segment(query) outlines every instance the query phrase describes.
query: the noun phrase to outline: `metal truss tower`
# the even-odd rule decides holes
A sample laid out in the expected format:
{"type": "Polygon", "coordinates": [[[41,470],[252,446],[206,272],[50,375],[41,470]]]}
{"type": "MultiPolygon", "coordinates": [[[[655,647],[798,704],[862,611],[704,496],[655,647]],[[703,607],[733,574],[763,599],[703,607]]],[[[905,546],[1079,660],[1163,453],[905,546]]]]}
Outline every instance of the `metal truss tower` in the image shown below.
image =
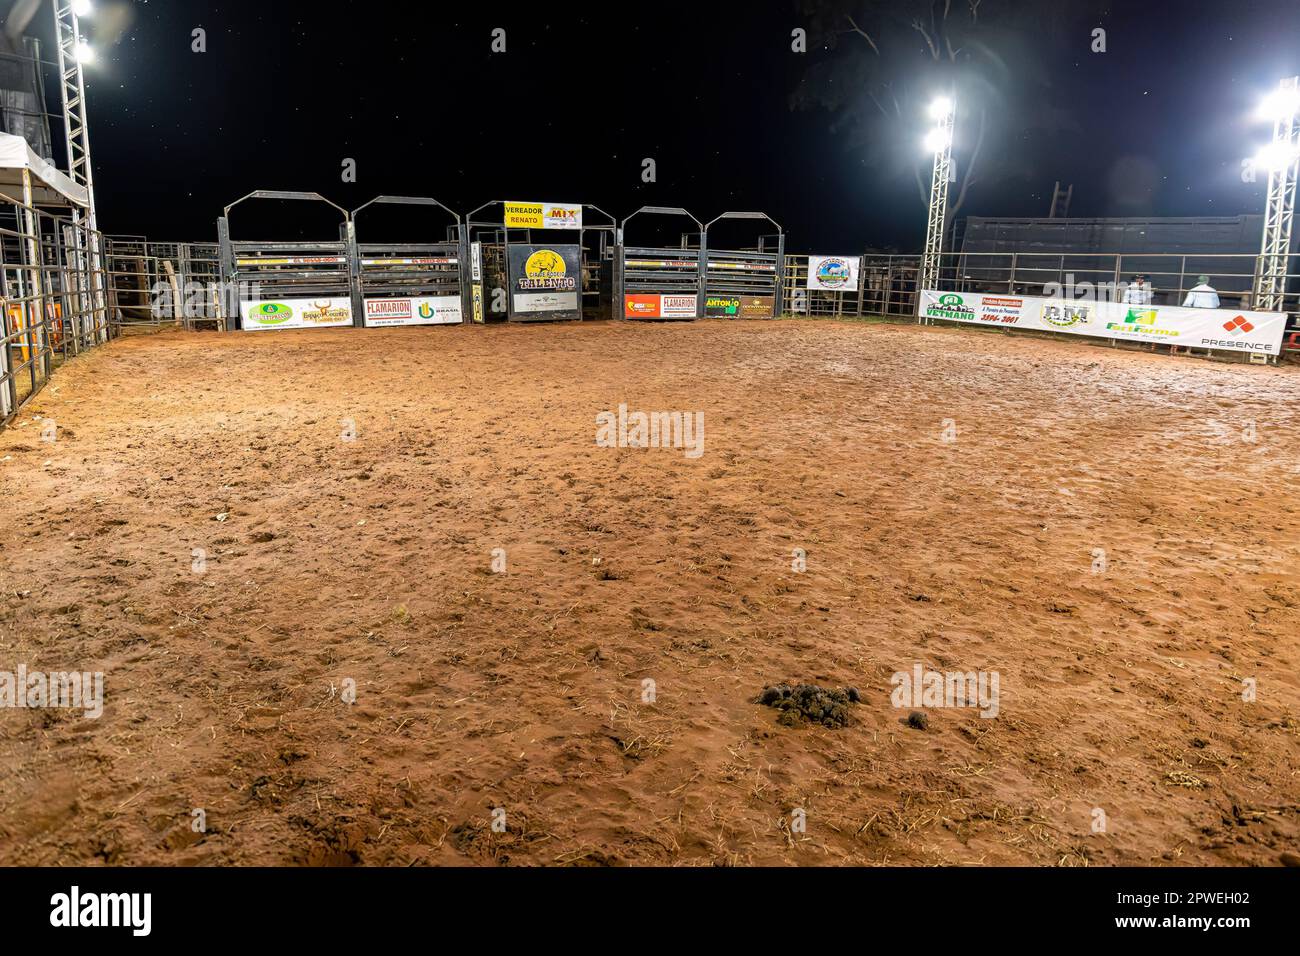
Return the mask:
{"type": "Polygon", "coordinates": [[[1254,282],[1254,308],[1263,311],[1281,311],[1283,304],[1291,245],[1298,180],[1300,176],[1300,77],[1290,77],[1281,80],[1277,101],[1285,106],[1274,119],[1274,134],[1271,154],[1275,160],[1269,173],[1265,219],[1261,249],[1254,282]]]}
{"type": "Polygon", "coordinates": [[[929,215],[925,245],[917,293],[918,315],[923,311],[923,289],[937,290],[939,285],[941,257],[945,231],[947,205],[952,161],[951,153],[955,111],[949,101],[948,108],[941,110],[935,118],[936,124],[927,141],[934,149],[934,162],[929,204],[929,215]]]}
{"type": "MultiPolygon", "coordinates": [[[[89,238],[89,272],[93,306],[101,316],[104,308],[102,248],[98,228],[87,117],[84,78],[81,59],[83,40],[78,16],[71,0],[52,0],[55,19],[60,87],[69,175],[76,184],[84,186],[87,192],[87,208],[84,223],[80,211],[74,208],[73,218],[75,225],[87,227],[89,238]]],[[[82,249],[81,229],[75,229],[74,243],[82,249]]],[[[95,321],[96,327],[107,331],[107,321],[95,321]]]]}

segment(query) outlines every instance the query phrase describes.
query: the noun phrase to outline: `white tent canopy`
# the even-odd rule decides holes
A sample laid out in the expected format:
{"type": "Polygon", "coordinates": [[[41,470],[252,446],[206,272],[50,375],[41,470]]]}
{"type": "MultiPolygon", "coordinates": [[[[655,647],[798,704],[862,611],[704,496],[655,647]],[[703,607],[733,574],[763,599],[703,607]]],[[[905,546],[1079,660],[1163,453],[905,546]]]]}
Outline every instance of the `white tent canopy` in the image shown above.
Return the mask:
{"type": "Polygon", "coordinates": [[[88,204],[87,190],[34,152],[22,137],[0,133],[0,191],[18,201],[22,201],[22,169],[30,170],[34,205],[73,205],[85,208],[88,204]]]}

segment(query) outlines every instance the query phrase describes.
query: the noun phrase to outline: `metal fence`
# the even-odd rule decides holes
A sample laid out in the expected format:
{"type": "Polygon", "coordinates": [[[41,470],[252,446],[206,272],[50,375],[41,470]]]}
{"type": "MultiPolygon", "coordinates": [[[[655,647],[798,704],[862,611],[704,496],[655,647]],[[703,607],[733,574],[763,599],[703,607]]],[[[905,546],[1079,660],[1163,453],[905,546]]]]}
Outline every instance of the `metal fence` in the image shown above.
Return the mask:
{"type": "Polygon", "coordinates": [[[108,302],[110,321],[115,328],[153,327],[178,324],[193,328],[204,322],[217,324],[220,320],[218,293],[220,279],[217,243],[186,243],[150,241],[142,237],[109,235],[105,240],[105,259],[108,278],[108,302]]]}
{"type": "Polygon", "coordinates": [[[154,243],[139,237],[107,237],[74,220],[70,210],[37,208],[0,192],[0,425],[11,421],[64,361],[133,327],[180,325],[193,328],[204,322],[219,323],[219,273],[216,243],[154,243]],[[95,248],[100,251],[100,267],[92,268],[95,248]]]}
{"type": "MultiPolygon", "coordinates": [[[[1188,291],[1205,275],[1218,293],[1224,307],[1246,310],[1253,308],[1253,284],[1258,257],[1247,254],[1200,255],[1059,253],[953,253],[941,256],[939,285],[941,291],[1080,297],[1109,295],[1114,287],[1142,275],[1149,280],[1155,305],[1181,305],[1188,291]]],[[[868,253],[862,257],[858,288],[836,292],[808,290],[808,257],[787,255],[784,280],[786,312],[797,315],[859,317],[876,316],[911,317],[917,314],[917,280],[921,257],[912,255],[879,255],[868,253]]],[[[1291,316],[1283,349],[1300,352],[1300,253],[1289,257],[1283,309],[1291,316]]]]}
{"type": "Polygon", "coordinates": [[[101,343],[113,335],[104,296],[107,283],[103,270],[92,269],[93,251],[104,239],[72,218],[69,211],[54,212],[29,205],[0,192],[0,317],[3,323],[0,338],[0,424],[7,423],[45,385],[56,366],[72,356],[101,343]]]}
{"type": "Polygon", "coordinates": [[[921,259],[919,255],[880,255],[867,253],[861,259],[857,288],[840,291],[812,290],[808,288],[809,256],[786,254],[783,284],[784,311],[788,314],[822,317],[914,317],[917,309],[917,280],[921,259]]]}

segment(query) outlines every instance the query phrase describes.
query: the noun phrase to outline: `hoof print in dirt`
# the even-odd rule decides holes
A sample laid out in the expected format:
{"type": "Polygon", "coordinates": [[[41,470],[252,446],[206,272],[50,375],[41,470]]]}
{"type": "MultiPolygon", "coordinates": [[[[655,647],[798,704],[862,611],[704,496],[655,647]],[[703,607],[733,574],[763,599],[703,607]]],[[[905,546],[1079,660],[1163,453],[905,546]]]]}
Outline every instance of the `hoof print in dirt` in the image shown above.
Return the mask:
{"type": "Polygon", "coordinates": [[[923,731],[927,730],[929,726],[928,716],[920,711],[911,711],[906,718],[904,722],[908,727],[923,731]]]}
{"type": "Polygon", "coordinates": [[[859,702],[861,698],[856,688],[834,689],[809,684],[787,685],[781,684],[765,687],[758,699],[758,703],[781,710],[777,723],[791,727],[803,726],[810,722],[833,728],[848,726],[850,717],[848,708],[850,704],[859,702]]]}

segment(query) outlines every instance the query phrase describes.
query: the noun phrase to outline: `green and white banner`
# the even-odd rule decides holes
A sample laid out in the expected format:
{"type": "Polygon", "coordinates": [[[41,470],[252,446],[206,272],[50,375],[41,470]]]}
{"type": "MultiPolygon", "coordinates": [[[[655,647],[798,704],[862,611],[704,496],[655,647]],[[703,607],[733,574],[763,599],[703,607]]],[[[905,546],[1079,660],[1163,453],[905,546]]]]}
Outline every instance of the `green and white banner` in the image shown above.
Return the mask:
{"type": "Polygon", "coordinates": [[[351,326],[353,322],[351,299],[344,297],[324,297],[320,298],[296,298],[272,300],[242,300],[240,304],[241,328],[247,330],[287,329],[351,326]]]}
{"type": "Polygon", "coordinates": [[[1287,318],[1285,313],[1143,305],[985,293],[962,293],[922,290],[921,316],[930,319],[1073,334],[1091,337],[1147,342],[1181,347],[1279,355],[1287,318]]]}

